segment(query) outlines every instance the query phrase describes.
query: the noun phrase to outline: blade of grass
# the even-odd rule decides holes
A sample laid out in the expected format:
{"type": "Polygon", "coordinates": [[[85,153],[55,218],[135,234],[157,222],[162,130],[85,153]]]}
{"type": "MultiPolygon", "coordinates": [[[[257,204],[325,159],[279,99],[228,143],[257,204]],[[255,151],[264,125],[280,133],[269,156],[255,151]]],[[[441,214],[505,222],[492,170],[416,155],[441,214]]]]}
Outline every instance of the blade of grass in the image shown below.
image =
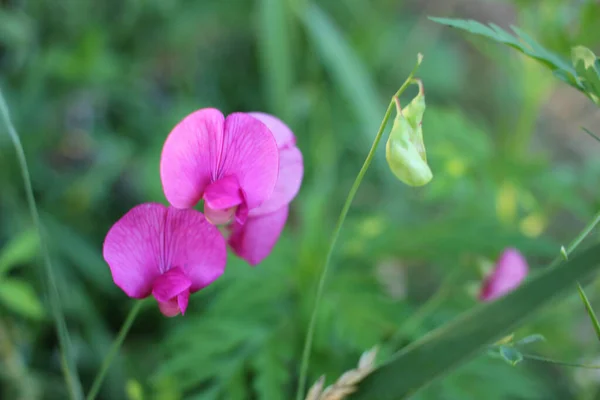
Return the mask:
{"type": "Polygon", "coordinates": [[[360,384],[358,392],[349,397],[354,400],[366,399],[391,400],[407,398],[437,379],[453,370],[485,349],[488,344],[492,343],[505,335],[559,295],[564,295],[572,285],[592,274],[600,265],[600,243],[567,261],[553,268],[546,268],[519,288],[494,302],[481,305],[428,334],[405,348],[400,353],[369,376],[360,384]]]}
{"type": "Polygon", "coordinates": [[[31,216],[36,227],[39,238],[40,250],[45,268],[45,275],[48,288],[48,295],[51,311],[56,327],[61,356],[61,363],[66,382],[71,398],[75,400],[83,399],[83,393],[71,350],[70,338],[62,310],[58,291],[49,253],[34,196],[25,154],[18,134],[12,122],[7,105],[1,90],[0,91],[0,113],[7,131],[15,148],[20,167],[25,189],[27,202],[31,216]]]}
{"type": "Polygon", "coordinates": [[[600,341],[600,324],[590,303],[581,285],[578,282],[578,292],[582,301],[583,302],[591,322],[594,328],[597,337],[600,341]]]}
{"type": "MultiPolygon", "coordinates": [[[[361,130],[364,134],[361,138],[360,146],[369,145],[373,139],[371,132],[375,130],[380,120],[379,110],[385,108],[377,93],[376,87],[368,72],[366,67],[339,29],[327,14],[321,8],[314,4],[310,4],[298,11],[299,17],[308,35],[311,44],[322,61],[325,68],[331,76],[335,84],[353,110],[358,119],[361,130]]],[[[377,159],[377,166],[386,168],[384,159],[377,159]]]]}
{"type": "Polygon", "coordinates": [[[525,360],[530,360],[535,361],[552,364],[562,366],[577,368],[590,369],[600,369],[600,365],[583,364],[579,363],[555,360],[544,357],[531,354],[521,354],[525,360]]]}
{"type": "MultiPolygon", "coordinates": [[[[577,236],[568,246],[567,248],[562,247],[560,254],[554,261],[552,265],[557,265],[561,262],[561,258],[567,261],[570,255],[591,232],[600,221],[600,213],[599,211],[577,236]]],[[[600,340],[600,324],[586,295],[584,290],[578,281],[577,286],[578,292],[585,307],[598,339],[600,340]]]]}
{"type": "Polygon", "coordinates": [[[599,137],[595,134],[591,132],[591,131],[584,127],[581,127],[581,129],[593,138],[599,142],[600,142],[600,137],[599,137]]]}
{"type": "Polygon", "coordinates": [[[293,70],[289,29],[289,21],[287,9],[287,2],[283,0],[260,0],[259,5],[259,21],[258,38],[259,52],[268,101],[269,108],[284,121],[289,118],[289,97],[292,87],[293,70]]]}

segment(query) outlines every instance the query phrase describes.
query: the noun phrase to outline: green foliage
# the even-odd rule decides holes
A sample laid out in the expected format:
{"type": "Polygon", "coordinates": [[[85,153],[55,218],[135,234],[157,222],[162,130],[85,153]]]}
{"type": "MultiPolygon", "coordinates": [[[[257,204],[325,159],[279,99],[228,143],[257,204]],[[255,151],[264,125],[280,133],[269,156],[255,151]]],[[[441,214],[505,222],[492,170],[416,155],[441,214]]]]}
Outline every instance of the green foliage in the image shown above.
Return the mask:
{"type": "MultiPolygon", "coordinates": [[[[401,398],[409,396],[482,350],[487,344],[500,337],[513,327],[522,322],[535,311],[547,304],[556,296],[569,290],[578,281],[590,275],[596,268],[600,267],[600,245],[597,245],[559,266],[545,271],[506,296],[491,303],[479,307],[446,325],[441,327],[407,347],[385,365],[366,378],[353,398],[360,399],[378,398],[383,400],[401,398]],[[403,380],[394,379],[402,374],[403,380]]],[[[513,363],[517,359],[514,354],[509,356],[513,363]]]]}
{"type": "MultiPolygon", "coordinates": [[[[254,269],[230,256],[226,274],[217,284],[193,296],[186,316],[166,320],[153,305],[141,312],[108,375],[98,399],[142,398],[148,400],[249,398],[262,399],[292,398],[297,384],[302,343],[314,298],[315,286],[332,228],[385,110],[384,105],[409,72],[418,51],[426,55],[419,77],[425,84],[429,107],[423,121],[428,159],[435,177],[427,187],[414,190],[397,184],[387,168],[382,148],[359,191],[335,252],[319,318],[309,376],[311,383],[324,373],[329,383],[354,366],[359,355],[376,344],[385,344],[439,287],[450,271],[460,270],[461,277],[444,300],[401,338],[405,346],[477,304],[466,286],[479,283],[478,259],[493,260],[505,246],[519,247],[533,264],[545,264],[597,210],[600,169],[596,145],[586,135],[562,136],[582,124],[597,133],[594,120],[580,120],[578,98],[556,96],[535,63],[526,68],[506,57],[488,58],[499,47],[484,41],[481,56],[468,50],[442,26],[428,22],[422,4],[381,0],[235,2],[179,0],[115,1],[72,0],[62,3],[42,1],[4,1],[0,13],[0,79],[23,142],[63,308],[84,387],[88,387],[127,313],[128,299],[114,284],[102,257],[102,241],[109,227],[133,205],[147,201],[165,202],[157,172],[163,140],[176,122],[196,108],[212,106],[228,112],[256,110],[278,114],[292,127],[305,159],[305,183],[292,205],[288,224],[272,255],[254,269]]],[[[13,399],[22,387],[28,400],[69,398],[61,374],[57,339],[44,290],[48,282],[37,273],[38,240],[33,236],[18,164],[9,138],[0,132],[0,276],[22,290],[47,313],[36,319],[0,303],[0,358],[0,398],[13,399]],[[6,359],[5,344],[15,358],[6,359]]],[[[523,362],[516,368],[483,354],[415,395],[415,399],[564,399],[584,388],[570,371],[523,362]]],[[[598,2],[524,1],[514,8],[517,24],[545,48],[567,57],[572,47],[580,43],[596,51],[598,43],[598,2]]],[[[598,345],[573,287],[573,296],[532,317],[519,331],[519,337],[538,332],[548,338],[536,351],[574,361],[598,345]]],[[[517,32],[507,39],[575,74],[583,87],[591,68],[576,67],[541,50],[517,32]]],[[[449,13],[447,1],[428,2],[427,13],[449,13]]],[[[490,2],[480,2],[481,11],[497,15],[490,2]]],[[[597,309],[598,297],[592,289],[588,300],[597,309]]]]}
{"type": "Polygon", "coordinates": [[[258,44],[261,49],[263,75],[266,95],[270,109],[284,120],[288,120],[290,107],[289,102],[290,92],[292,88],[293,65],[292,56],[292,46],[289,29],[290,15],[286,2],[275,0],[261,0],[259,9],[260,23],[258,44]]]}
{"type": "Polygon", "coordinates": [[[20,264],[31,262],[33,258],[35,258],[38,246],[38,236],[34,230],[27,230],[15,237],[0,250],[0,279],[12,269],[20,264]]]}
{"type": "Polygon", "coordinates": [[[452,372],[442,380],[433,383],[428,387],[411,397],[417,400],[432,400],[477,399],[501,400],[512,398],[534,400],[560,399],[560,395],[556,395],[544,384],[535,380],[532,371],[522,368],[523,364],[516,368],[500,360],[484,356],[480,356],[452,372]]]}
{"type": "Polygon", "coordinates": [[[581,56],[581,47],[574,48],[574,67],[555,53],[548,50],[542,46],[526,33],[513,25],[514,36],[491,22],[488,27],[478,21],[429,17],[432,21],[465,30],[471,33],[483,36],[509,46],[538,61],[551,70],[555,76],[587,95],[593,102],[598,103],[599,90],[596,73],[598,73],[596,63],[600,64],[600,62],[590,59],[590,54],[586,52],[585,68],[577,67],[581,56]],[[588,73],[588,69],[593,70],[588,73]]]}
{"type": "Polygon", "coordinates": [[[515,366],[523,360],[523,356],[521,352],[517,349],[513,347],[507,346],[500,346],[499,353],[504,360],[511,365],[515,366]]]}
{"type": "Polygon", "coordinates": [[[514,344],[517,346],[523,346],[531,344],[538,342],[545,341],[545,339],[543,335],[537,334],[534,334],[527,336],[519,340],[514,344]]]}
{"type": "Polygon", "coordinates": [[[361,140],[362,148],[370,145],[383,114],[385,107],[377,93],[375,86],[361,59],[357,56],[348,42],[327,14],[316,4],[310,4],[304,10],[300,10],[300,19],[304,25],[313,48],[321,58],[324,66],[330,74],[340,92],[352,107],[352,111],[357,115],[363,135],[361,140]]]}
{"type": "Polygon", "coordinates": [[[36,295],[35,291],[28,282],[13,278],[7,279],[0,279],[0,305],[17,314],[27,318],[35,319],[39,319],[43,318],[45,313],[41,304],[36,295]]]}
{"type": "Polygon", "coordinates": [[[592,99],[595,103],[600,105],[600,59],[589,49],[583,46],[577,46],[572,49],[572,61],[575,68],[582,81],[582,85],[585,91],[592,99]]]}
{"type": "Polygon", "coordinates": [[[275,336],[272,344],[267,344],[262,352],[256,355],[251,362],[251,367],[255,374],[254,383],[254,390],[258,398],[265,399],[283,400],[288,398],[289,389],[291,381],[291,361],[293,360],[294,350],[291,342],[275,336]]]}

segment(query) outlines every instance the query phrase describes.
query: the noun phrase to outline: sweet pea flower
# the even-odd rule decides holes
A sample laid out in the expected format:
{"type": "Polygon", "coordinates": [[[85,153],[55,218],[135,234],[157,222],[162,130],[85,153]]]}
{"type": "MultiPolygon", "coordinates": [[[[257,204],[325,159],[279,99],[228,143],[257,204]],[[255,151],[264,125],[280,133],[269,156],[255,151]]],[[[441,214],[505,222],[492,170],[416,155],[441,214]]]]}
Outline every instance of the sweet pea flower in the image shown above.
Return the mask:
{"type": "Polygon", "coordinates": [[[235,215],[236,222],[245,223],[249,210],[259,206],[271,196],[278,176],[279,154],[276,142],[270,130],[259,120],[245,113],[233,113],[225,118],[219,110],[206,108],[193,112],[176,125],[169,135],[163,147],[160,165],[160,175],[165,195],[170,204],[177,208],[190,208],[197,204],[200,200],[204,200],[204,213],[209,221],[217,225],[229,222],[235,215]]]}
{"type": "Polygon", "coordinates": [[[528,265],[522,254],[517,249],[509,248],[502,253],[495,266],[493,271],[485,280],[480,290],[479,299],[485,302],[494,300],[505,295],[518,287],[526,277],[528,273],[528,265]]]}
{"type": "Polygon", "coordinates": [[[190,295],[212,283],[224,272],[226,261],[226,243],[218,228],[208,222],[202,213],[191,209],[182,210],[155,203],[146,203],[134,207],[112,226],[104,240],[103,255],[110,268],[114,282],[130,297],[140,299],[153,295],[157,301],[161,312],[166,316],[170,317],[185,313],[190,295]]]}
{"type": "Polygon", "coordinates": [[[271,251],[282,231],[288,216],[289,204],[298,193],[303,178],[303,160],[301,152],[297,147],[295,137],[291,130],[282,121],[275,117],[267,114],[255,112],[248,114],[259,120],[269,128],[275,138],[279,151],[279,175],[272,195],[259,207],[249,210],[248,219],[243,224],[236,220],[232,225],[228,243],[237,255],[252,265],[258,265],[271,251]]]}

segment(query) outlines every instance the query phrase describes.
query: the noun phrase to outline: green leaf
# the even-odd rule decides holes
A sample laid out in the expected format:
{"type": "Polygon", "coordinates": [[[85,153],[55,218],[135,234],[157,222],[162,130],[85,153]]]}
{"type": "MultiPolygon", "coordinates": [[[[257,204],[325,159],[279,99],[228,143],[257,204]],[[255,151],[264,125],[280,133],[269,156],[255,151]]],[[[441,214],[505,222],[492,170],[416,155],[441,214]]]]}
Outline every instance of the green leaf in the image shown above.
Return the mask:
{"type": "Polygon", "coordinates": [[[10,278],[0,281],[0,303],[14,313],[24,317],[38,320],[44,318],[44,310],[33,289],[29,283],[22,280],[10,278]]]}
{"type": "Polygon", "coordinates": [[[403,349],[400,353],[369,376],[362,382],[357,393],[351,399],[371,399],[376,398],[380,400],[405,398],[425,387],[433,381],[453,370],[479,353],[489,345],[505,335],[559,295],[569,291],[578,281],[586,278],[600,266],[600,245],[596,245],[573,258],[555,267],[546,269],[516,290],[495,302],[483,304],[430,333],[403,349]]]}
{"type": "Polygon", "coordinates": [[[600,59],[589,49],[583,46],[577,46],[572,49],[572,62],[578,74],[582,79],[583,84],[590,97],[596,104],[600,104],[600,59]]]}
{"type": "Polygon", "coordinates": [[[0,278],[8,272],[12,268],[19,264],[28,262],[35,258],[37,254],[38,244],[38,237],[36,231],[32,229],[30,229],[15,237],[4,246],[0,252],[0,278]]]}
{"type": "Polygon", "coordinates": [[[583,289],[579,283],[577,286],[578,292],[587,312],[597,337],[600,341],[600,324],[597,318],[590,302],[583,289]]]}
{"type": "Polygon", "coordinates": [[[500,355],[509,365],[515,366],[523,360],[523,356],[520,351],[513,347],[509,346],[501,346],[499,350],[500,355]]]}
{"type": "Polygon", "coordinates": [[[575,68],[566,61],[560,56],[546,49],[538,43],[526,33],[511,25],[514,35],[491,23],[488,26],[473,20],[452,19],[432,17],[428,18],[434,22],[465,30],[471,33],[485,37],[509,46],[538,61],[551,70],[555,76],[587,95],[592,100],[597,103],[598,101],[596,96],[588,84],[583,79],[590,79],[586,75],[579,75],[580,70],[575,68]]]}
{"type": "Polygon", "coordinates": [[[226,384],[223,384],[224,398],[232,400],[244,400],[250,398],[249,394],[247,390],[245,368],[236,368],[230,376],[226,381],[226,384]]]}
{"type": "Polygon", "coordinates": [[[523,346],[531,344],[542,341],[545,341],[545,337],[543,335],[539,334],[533,334],[519,340],[514,344],[517,346],[523,346]]]}
{"type": "Polygon", "coordinates": [[[414,400],[495,400],[518,399],[561,399],[560,394],[554,397],[553,388],[537,378],[531,369],[515,368],[497,360],[501,357],[496,351],[494,359],[484,356],[478,357],[455,370],[443,380],[434,383],[414,397],[414,400]]]}
{"type": "Polygon", "coordinates": [[[251,363],[255,376],[253,383],[254,389],[259,399],[268,400],[283,400],[288,398],[286,391],[290,381],[289,365],[293,355],[293,342],[289,340],[283,340],[279,339],[268,345],[252,358],[251,363]]]}

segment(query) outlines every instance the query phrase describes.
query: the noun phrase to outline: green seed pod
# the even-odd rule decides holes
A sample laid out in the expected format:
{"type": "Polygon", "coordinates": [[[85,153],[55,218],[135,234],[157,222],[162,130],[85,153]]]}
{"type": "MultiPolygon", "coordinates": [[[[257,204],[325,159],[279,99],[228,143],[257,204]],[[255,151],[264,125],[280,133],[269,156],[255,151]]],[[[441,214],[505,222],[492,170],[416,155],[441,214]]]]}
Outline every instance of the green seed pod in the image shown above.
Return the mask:
{"type": "Polygon", "coordinates": [[[420,81],[418,81],[420,89],[419,93],[404,110],[401,109],[398,98],[396,102],[397,114],[393,124],[392,130],[386,145],[386,158],[391,169],[398,179],[411,186],[422,186],[426,184],[431,180],[433,176],[426,159],[426,153],[423,139],[421,123],[425,109],[425,100],[422,85],[420,81]]]}

